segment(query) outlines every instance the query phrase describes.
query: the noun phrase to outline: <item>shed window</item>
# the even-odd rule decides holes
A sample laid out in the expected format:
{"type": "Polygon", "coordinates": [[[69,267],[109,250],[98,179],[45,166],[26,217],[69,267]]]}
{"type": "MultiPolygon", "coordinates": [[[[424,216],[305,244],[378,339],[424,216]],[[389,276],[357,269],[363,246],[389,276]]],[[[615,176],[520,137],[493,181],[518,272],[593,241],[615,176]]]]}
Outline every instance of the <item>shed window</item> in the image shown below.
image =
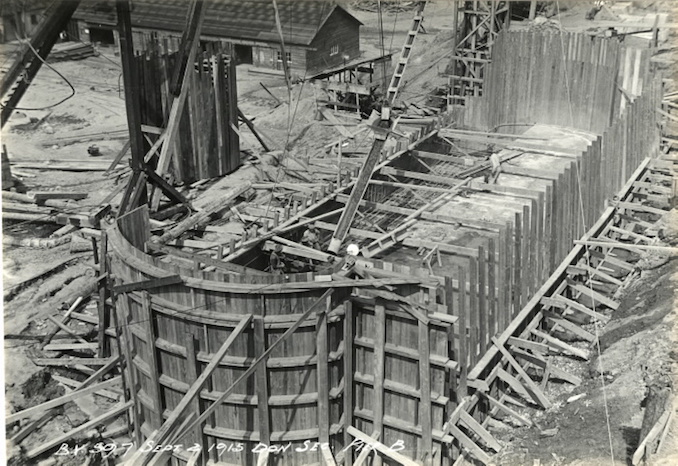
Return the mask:
{"type": "Polygon", "coordinates": [[[38,18],[36,14],[31,14],[30,17],[31,24],[34,25],[38,24],[38,18]]]}
{"type": "Polygon", "coordinates": [[[330,51],[330,56],[331,56],[335,55],[339,53],[339,48],[338,44],[331,46],[330,51]]]}
{"type": "MultiPolygon", "coordinates": [[[[291,64],[292,60],[291,59],[291,52],[285,52],[287,64],[291,64]]],[[[282,61],[282,56],[281,51],[277,51],[277,61],[281,63],[282,61]]]]}

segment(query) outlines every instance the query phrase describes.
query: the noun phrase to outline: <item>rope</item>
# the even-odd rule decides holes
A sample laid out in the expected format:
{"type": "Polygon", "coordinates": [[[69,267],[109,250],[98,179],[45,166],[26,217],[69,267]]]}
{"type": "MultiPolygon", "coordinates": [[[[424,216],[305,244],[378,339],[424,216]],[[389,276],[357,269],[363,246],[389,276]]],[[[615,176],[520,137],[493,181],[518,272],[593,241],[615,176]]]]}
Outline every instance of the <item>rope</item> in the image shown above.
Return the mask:
{"type": "MultiPolygon", "coordinates": [[[[604,407],[610,452],[610,464],[614,465],[615,461],[610,418],[604,373],[601,348],[600,346],[599,325],[598,321],[594,321],[595,336],[600,372],[600,378],[604,404],[604,407]]],[[[557,14],[558,14],[559,34],[561,45],[561,51],[565,75],[565,82],[568,99],[568,106],[570,115],[571,125],[574,126],[573,104],[568,76],[567,60],[565,54],[562,25],[559,0],[556,0],[557,14]]],[[[576,169],[578,194],[579,194],[579,205],[582,223],[584,231],[588,231],[586,224],[583,202],[579,164],[575,161],[574,165],[576,169]]],[[[589,245],[584,245],[587,265],[591,268],[589,245]]],[[[587,280],[591,294],[591,299],[595,310],[595,300],[591,280],[587,280]]]]}
{"type": "Polygon", "coordinates": [[[70,95],[55,103],[47,106],[34,108],[20,107],[10,107],[0,104],[0,107],[5,108],[10,108],[14,110],[21,110],[25,111],[42,110],[53,108],[65,102],[75,96],[76,91],[72,84],[58,71],[46,62],[39,54],[30,43],[29,41],[25,41],[25,43],[40,61],[46,66],[53,71],[66,82],[66,84],[70,87],[71,93],[70,95]]]}

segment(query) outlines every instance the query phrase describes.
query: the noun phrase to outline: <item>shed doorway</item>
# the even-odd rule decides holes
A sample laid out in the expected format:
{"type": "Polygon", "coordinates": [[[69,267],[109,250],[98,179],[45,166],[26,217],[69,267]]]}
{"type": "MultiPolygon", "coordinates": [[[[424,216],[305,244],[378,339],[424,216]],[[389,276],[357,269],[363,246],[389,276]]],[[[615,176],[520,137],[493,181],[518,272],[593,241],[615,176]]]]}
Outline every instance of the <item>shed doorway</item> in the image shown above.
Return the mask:
{"type": "Polygon", "coordinates": [[[253,64],[253,55],[252,46],[245,45],[239,44],[234,44],[234,50],[237,64],[253,64]]]}

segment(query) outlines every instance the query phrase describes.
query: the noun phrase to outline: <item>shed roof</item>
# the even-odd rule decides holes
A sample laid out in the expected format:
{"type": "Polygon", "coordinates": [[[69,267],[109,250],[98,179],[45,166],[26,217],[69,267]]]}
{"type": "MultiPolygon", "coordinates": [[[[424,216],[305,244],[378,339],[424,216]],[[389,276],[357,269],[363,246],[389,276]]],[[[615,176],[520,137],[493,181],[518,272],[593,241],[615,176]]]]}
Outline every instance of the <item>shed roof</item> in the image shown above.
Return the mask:
{"type": "MultiPolygon", "coordinates": [[[[279,42],[272,0],[205,0],[207,7],[202,31],[202,35],[267,42],[279,42]]],[[[277,0],[278,8],[285,42],[298,45],[310,45],[318,31],[336,9],[340,9],[358,23],[363,24],[332,0],[277,0]]],[[[131,18],[133,27],[181,32],[185,29],[189,5],[189,0],[134,0],[131,18]]],[[[114,1],[89,0],[82,3],[74,16],[92,24],[113,25],[117,23],[114,1]]]]}

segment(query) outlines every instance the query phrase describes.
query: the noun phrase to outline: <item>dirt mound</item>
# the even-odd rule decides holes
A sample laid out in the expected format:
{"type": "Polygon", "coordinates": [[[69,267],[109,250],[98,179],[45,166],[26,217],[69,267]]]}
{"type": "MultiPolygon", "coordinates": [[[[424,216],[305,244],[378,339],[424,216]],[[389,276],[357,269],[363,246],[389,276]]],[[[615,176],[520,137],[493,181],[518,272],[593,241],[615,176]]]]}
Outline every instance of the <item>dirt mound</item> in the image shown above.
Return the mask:
{"type": "Polygon", "coordinates": [[[52,378],[51,373],[44,369],[32,375],[22,386],[22,390],[23,394],[30,406],[32,406],[40,404],[63,395],[65,393],[63,388],[52,378]]]}

